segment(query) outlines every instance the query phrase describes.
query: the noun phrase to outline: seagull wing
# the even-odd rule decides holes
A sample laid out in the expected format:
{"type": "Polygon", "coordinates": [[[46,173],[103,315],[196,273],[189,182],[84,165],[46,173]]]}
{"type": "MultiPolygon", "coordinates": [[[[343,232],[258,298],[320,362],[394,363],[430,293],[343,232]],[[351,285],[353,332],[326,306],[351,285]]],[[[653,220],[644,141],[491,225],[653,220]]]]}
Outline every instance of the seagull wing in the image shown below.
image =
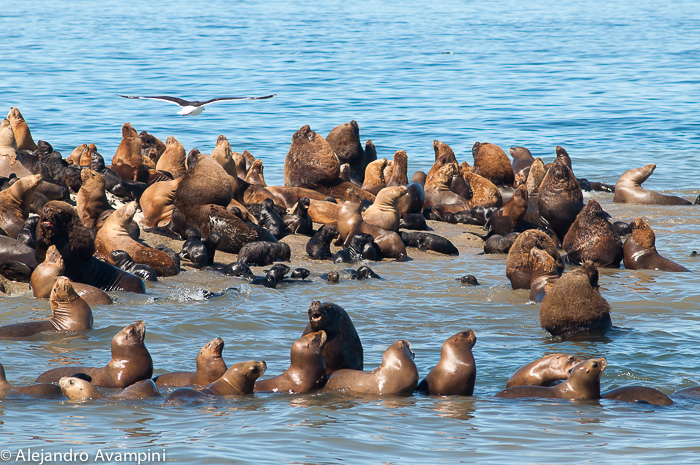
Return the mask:
{"type": "Polygon", "coordinates": [[[267,99],[275,96],[277,94],[271,94],[271,95],[251,97],[224,97],[216,98],[201,102],[196,102],[201,106],[209,104],[215,102],[219,101],[236,100],[246,100],[263,99],[267,99]]]}
{"type": "Polygon", "coordinates": [[[194,102],[187,101],[176,97],[166,96],[130,96],[118,94],[116,94],[124,98],[135,99],[144,99],[159,100],[168,102],[173,103],[182,107],[193,105],[194,102]]]}

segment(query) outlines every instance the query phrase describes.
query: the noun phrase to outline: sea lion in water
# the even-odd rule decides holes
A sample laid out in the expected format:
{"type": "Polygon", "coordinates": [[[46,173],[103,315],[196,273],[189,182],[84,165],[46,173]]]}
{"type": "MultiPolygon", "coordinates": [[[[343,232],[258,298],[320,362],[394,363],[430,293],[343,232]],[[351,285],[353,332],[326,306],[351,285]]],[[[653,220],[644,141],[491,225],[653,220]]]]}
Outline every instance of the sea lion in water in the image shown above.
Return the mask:
{"type": "Polygon", "coordinates": [[[129,234],[126,228],[129,222],[133,219],[137,206],[136,202],[129,202],[112,213],[105,221],[102,227],[97,233],[95,241],[96,254],[111,264],[115,264],[110,254],[114,250],[123,250],[128,252],[134,262],[148,265],[153,267],[159,276],[172,276],[179,273],[179,268],[166,253],[135,241],[129,234]]]}
{"type": "Polygon", "coordinates": [[[23,177],[16,181],[7,189],[0,192],[0,228],[6,232],[9,237],[16,238],[28,217],[34,193],[41,182],[41,175],[37,174],[23,177]]]}
{"type": "Polygon", "coordinates": [[[573,173],[561,159],[556,159],[553,163],[542,182],[538,192],[538,206],[540,217],[540,222],[554,232],[559,240],[563,239],[576,217],[583,208],[583,197],[581,189],[573,173]]]}
{"type": "Polygon", "coordinates": [[[530,293],[529,297],[531,302],[541,302],[548,291],[561,276],[561,269],[559,269],[557,263],[554,258],[545,251],[538,248],[534,247],[530,249],[528,263],[531,270],[530,293]]]}
{"type": "Polygon", "coordinates": [[[604,357],[603,358],[590,359],[580,363],[573,368],[568,379],[561,383],[551,387],[519,385],[508,388],[496,394],[496,397],[513,398],[533,397],[538,398],[557,398],[573,400],[594,400],[600,398],[600,379],[607,365],[607,361],[604,357]]]}
{"type": "Polygon", "coordinates": [[[631,230],[631,234],[626,240],[623,247],[623,260],[626,269],[652,269],[664,271],[679,272],[690,272],[690,270],[660,255],[656,249],[655,244],[655,234],[651,227],[641,218],[637,218],[630,224],[631,230]]]}
{"type": "Polygon", "coordinates": [[[557,271],[560,275],[564,269],[564,265],[556,246],[550,237],[542,231],[536,230],[527,230],[519,235],[509,250],[506,260],[506,275],[510,281],[513,289],[529,289],[531,284],[533,270],[530,261],[530,250],[533,248],[538,248],[543,250],[553,257],[557,264],[557,271]]]}
{"type": "Polygon", "coordinates": [[[226,372],[227,368],[226,364],[222,357],[222,353],[224,346],[224,341],[219,337],[204,345],[196,357],[196,369],[195,373],[185,372],[170,372],[162,374],[154,378],[157,386],[169,386],[180,387],[192,385],[203,386],[207,385],[219,379],[226,372]]]}
{"type": "Polygon", "coordinates": [[[322,349],[328,338],[323,330],[303,335],[293,344],[291,351],[291,364],[285,372],[275,377],[256,381],[254,392],[278,392],[301,393],[319,389],[324,385],[326,378],[326,369],[322,353],[322,349]]]}
{"type": "Polygon", "coordinates": [[[391,345],[384,353],[381,366],[370,372],[348,369],[339,370],[330,375],[324,390],[341,390],[357,394],[372,395],[411,395],[417,386],[418,380],[418,372],[414,362],[414,354],[407,340],[399,340],[391,345]]]}
{"type": "Polygon", "coordinates": [[[112,358],[106,366],[101,368],[78,366],[72,366],[53,369],[41,374],[35,381],[40,382],[56,382],[65,376],[70,376],[78,372],[88,374],[92,379],[92,383],[96,386],[112,388],[124,388],[138,381],[151,378],[153,373],[153,365],[151,357],[144,343],[145,333],[145,324],[142,320],[125,327],[116,334],[112,340],[111,345],[112,358]]]}
{"type": "Polygon", "coordinates": [[[600,267],[609,267],[618,268],[623,257],[623,248],[621,239],[608,220],[606,215],[599,203],[594,199],[590,199],[587,204],[577,216],[562,242],[562,246],[567,253],[567,258],[571,263],[580,264],[588,260],[600,267]]]}
{"type": "Polygon", "coordinates": [[[474,160],[473,173],[484,177],[496,185],[503,185],[512,186],[514,182],[514,172],[512,164],[503,150],[499,147],[490,143],[483,143],[475,142],[472,148],[472,152],[474,160]]]}
{"type": "Polygon", "coordinates": [[[612,327],[610,315],[610,306],[606,300],[600,293],[598,283],[598,271],[596,266],[588,260],[579,268],[567,273],[555,281],[542,300],[540,308],[540,326],[555,336],[582,333],[603,333],[612,327]]]}
{"type": "Polygon", "coordinates": [[[110,396],[106,396],[99,391],[92,383],[86,380],[74,377],[62,377],[58,383],[61,390],[71,401],[80,401],[104,399],[104,398],[124,400],[127,399],[134,400],[161,396],[154,382],[149,379],[143,380],[126,387],[122,392],[110,396]]]}
{"type": "Polygon", "coordinates": [[[608,399],[626,402],[665,406],[673,405],[673,400],[663,392],[657,389],[643,386],[625,386],[605,392],[601,395],[601,399],[608,399]]]}
{"type": "Polygon", "coordinates": [[[59,276],[56,281],[51,292],[49,299],[52,315],[48,320],[37,321],[0,326],[0,338],[25,338],[41,333],[61,331],[77,331],[91,329],[93,325],[93,316],[89,305],[75,291],[70,280],[63,276],[59,276]]]}
{"type": "Polygon", "coordinates": [[[12,107],[7,116],[13,131],[17,145],[17,150],[26,150],[33,151],[37,149],[37,147],[32,137],[31,132],[25,120],[18,109],[16,107],[12,107]]]}
{"type": "Polygon", "coordinates": [[[251,394],[253,393],[256,380],[266,372],[266,363],[263,361],[246,361],[236,363],[227,369],[223,376],[217,380],[201,389],[197,390],[187,387],[178,388],[169,395],[164,402],[165,404],[178,403],[190,400],[196,400],[212,396],[237,396],[251,394]]]}
{"type": "Polygon", "coordinates": [[[454,334],[443,343],[439,362],[417,386],[417,391],[432,395],[448,396],[453,395],[464,395],[469,396],[473,395],[476,373],[476,366],[472,351],[477,339],[473,329],[454,334]]]}
{"type": "Polygon", "coordinates": [[[554,382],[567,379],[575,366],[584,361],[574,356],[561,353],[556,353],[542,357],[519,368],[509,379],[506,386],[508,388],[515,386],[525,385],[534,386],[551,386],[554,382]]]}
{"type": "Polygon", "coordinates": [[[322,353],[325,362],[326,372],[329,375],[335,371],[345,368],[359,370],[363,370],[363,346],[350,317],[342,307],[334,303],[313,301],[308,310],[309,322],[301,336],[314,332],[324,331],[326,335],[326,341],[323,346],[322,353]]]}
{"type": "Polygon", "coordinates": [[[670,205],[691,205],[691,202],[680,197],[660,194],[656,192],[646,190],[640,186],[653,174],[656,164],[650,164],[643,167],[625,171],[615,185],[615,195],[613,199],[614,202],[641,204],[670,205]]]}
{"type": "Polygon", "coordinates": [[[62,395],[60,387],[50,383],[34,384],[17,386],[19,385],[12,385],[7,381],[4,366],[0,362],[0,398],[4,398],[7,391],[14,391],[23,394],[35,397],[58,397],[62,395]]]}
{"type": "Polygon", "coordinates": [[[503,236],[495,234],[489,237],[484,244],[484,254],[507,254],[517,238],[521,234],[518,232],[511,232],[503,236]]]}

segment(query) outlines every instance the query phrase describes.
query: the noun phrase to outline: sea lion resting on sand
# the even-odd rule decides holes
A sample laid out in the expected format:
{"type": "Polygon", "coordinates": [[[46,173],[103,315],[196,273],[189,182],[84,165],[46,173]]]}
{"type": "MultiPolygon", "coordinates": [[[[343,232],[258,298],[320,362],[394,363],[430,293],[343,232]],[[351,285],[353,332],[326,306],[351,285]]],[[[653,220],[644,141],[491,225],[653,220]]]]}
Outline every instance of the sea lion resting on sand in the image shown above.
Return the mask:
{"type": "Polygon", "coordinates": [[[338,212],[338,217],[337,228],[339,232],[339,236],[336,244],[343,244],[343,247],[348,247],[350,241],[355,234],[362,232],[373,236],[375,242],[384,256],[400,260],[404,260],[408,256],[404,245],[400,237],[396,232],[384,230],[364,222],[360,213],[361,205],[358,203],[345,201],[338,212]]]}

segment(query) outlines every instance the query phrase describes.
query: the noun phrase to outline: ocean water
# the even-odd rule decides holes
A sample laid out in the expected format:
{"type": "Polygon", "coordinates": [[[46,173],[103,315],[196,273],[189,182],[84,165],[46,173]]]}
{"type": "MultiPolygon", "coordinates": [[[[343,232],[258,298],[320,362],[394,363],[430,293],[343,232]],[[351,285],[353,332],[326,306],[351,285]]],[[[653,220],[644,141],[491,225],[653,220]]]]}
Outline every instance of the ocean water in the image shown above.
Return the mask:
{"type": "MultiPolygon", "coordinates": [[[[577,176],[613,184],[625,170],[655,162],[657,170],[644,187],[693,199],[699,194],[697,150],[700,139],[697,98],[700,93],[700,9],[694,1],[544,2],[329,2],[301,4],[293,2],[19,2],[8,0],[1,10],[3,65],[0,69],[0,103],[20,108],[36,139],[47,140],[66,157],[77,144],[93,142],[108,161],[117,149],[124,121],[163,139],[175,135],[186,148],[210,152],[219,134],[225,134],[236,151],[248,150],[264,162],[267,184],[282,184],[282,166],[294,132],[306,124],[324,136],[337,125],[356,119],[362,140],[372,139],[381,158],[406,149],[410,173],[432,166],[434,139],[449,143],[460,160],[472,161],[470,150],[475,141],[526,146],[548,162],[558,144],[569,150],[577,176]],[[213,104],[197,117],[179,117],[176,106],[158,101],[121,99],[118,95],[171,95],[200,100],[221,96],[262,95],[276,93],[274,99],[213,104]]],[[[0,342],[0,357],[11,383],[28,383],[47,368],[69,363],[103,366],[109,358],[109,340],[123,326],[141,318],[147,322],[147,342],[157,372],[192,370],[198,349],[217,335],[225,339],[227,363],[264,358],[271,376],[282,372],[289,364],[289,349],[304,329],[311,300],[336,302],[350,313],[364,345],[366,369],[378,366],[385,348],[398,339],[410,340],[421,376],[436,364],[443,340],[470,327],[479,337],[474,350],[478,371],[474,397],[357,398],[331,394],[265,394],[177,407],[163,407],[160,401],[78,403],[20,399],[0,400],[0,441],[16,463],[32,452],[85,454],[73,461],[93,463],[112,452],[152,454],[140,463],[167,461],[186,463],[557,463],[682,463],[698,461],[699,402],[681,401],[670,407],[614,403],[493,399],[516,368],[549,352],[567,352],[581,357],[606,356],[609,365],[602,379],[603,390],[636,383],[671,392],[700,383],[699,261],[688,254],[700,248],[700,210],[696,207],[653,207],[613,204],[611,193],[593,195],[614,218],[629,221],[641,215],[655,228],[660,253],[696,272],[677,274],[649,271],[601,270],[601,290],[612,306],[615,330],[596,341],[557,341],[538,327],[538,305],[527,305],[527,291],[512,291],[505,276],[504,258],[462,251],[459,257],[372,265],[385,280],[326,285],[316,276],[339,265],[319,264],[310,283],[269,289],[254,287],[209,271],[189,271],[149,286],[146,297],[117,292],[115,306],[94,306],[95,330],[69,337],[0,342]],[[461,287],[453,278],[469,273],[479,277],[479,287],[461,287]],[[220,298],[202,300],[200,289],[220,290],[237,287],[220,298]]],[[[43,317],[49,305],[21,294],[0,301],[0,324],[43,317]]]]}

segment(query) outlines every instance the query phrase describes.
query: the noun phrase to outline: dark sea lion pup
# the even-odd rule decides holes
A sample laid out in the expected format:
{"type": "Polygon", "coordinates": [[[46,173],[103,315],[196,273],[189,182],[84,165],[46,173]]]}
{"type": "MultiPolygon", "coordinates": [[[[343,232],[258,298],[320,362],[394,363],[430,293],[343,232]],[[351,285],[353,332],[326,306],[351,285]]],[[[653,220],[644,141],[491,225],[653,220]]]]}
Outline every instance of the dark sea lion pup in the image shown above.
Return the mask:
{"type": "Polygon", "coordinates": [[[121,269],[137,276],[147,281],[157,282],[157,274],[155,269],[149,265],[135,263],[129,254],[123,250],[114,250],[110,252],[110,257],[114,264],[116,266],[121,269]]]}
{"type": "Polygon", "coordinates": [[[313,301],[308,310],[309,321],[302,335],[324,330],[327,337],[322,352],[326,367],[326,373],[330,374],[340,369],[348,368],[358,370],[363,370],[363,347],[360,339],[349,315],[342,307],[334,303],[313,301]]]}
{"type": "Polygon", "coordinates": [[[292,345],[289,368],[283,374],[270,378],[256,381],[254,389],[255,392],[278,392],[301,393],[319,389],[325,384],[326,372],[322,349],[328,338],[323,330],[303,335],[292,345]]]}
{"type": "Polygon", "coordinates": [[[580,363],[584,361],[574,356],[560,353],[556,353],[545,356],[527,364],[516,371],[510,378],[507,383],[506,387],[510,387],[522,385],[539,386],[551,386],[554,382],[567,379],[570,375],[573,368],[580,363]]]}
{"type": "Polygon", "coordinates": [[[186,228],[185,235],[186,239],[179,254],[180,258],[186,259],[190,260],[195,268],[201,268],[207,265],[209,260],[207,248],[201,238],[201,233],[198,228],[194,227],[186,228]]]}
{"type": "Polygon", "coordinates": [[[306,252],[312,259],[321,260],[331,259],[332,255],[333,255],[330,250],[330,245],[332,241],[338,238],[339,233],[336,227],[332,225],[326,225],[317,232],[306,244],[306,252]]]}
{"type": "Polygon", "coordinates": [[[447,255],[459,255],[459,252],[452,242],[445,238],[436,234],[424,232],[411,232],[401,231],[400,234],[401,239],[406,246],[415,247],[422,251],[426,251],[428,250],[447,255]]]}
{"type": "Polygon", "coordinates": [[[526,397],[541,398],[557,398],[573,400],[594,400],[600,398],[600,379],[607,365],[606,358],[595,358],[580,363],[574,367],[568,379],[561,383],[551,387],[539,386],[518,385],[506,389],[496,394],[496,397],[513,398],[522,398],[526,397]]]}
{"type": "Polygon", "coordinates": [[[391,345],[384,353],[381,366],[370,372],[349,369],[345,369],[334,372],[329,378],[324,389],[329,390],[339,390],[363,395],[412,395],[418,383],[418,372],[414,362],[414,354],[407,340],[399,340],[391,345]]]}
{"type": "Polygon", "coordinates": [[[456,334],[446,340],[442,345],[440,361],[417,386],[417,391],[432,395],[448,396],[453,395],[464,395],[469,396],[473,395],[476,373],[476,366],[472,352],[472,349],[476,342],[476,336],[473,330],[468,330],[456,334]]]}
{"type": "Polygon", "coordinates": [[[154,378],[156,385],[161,386],[167,386],[180,387],[192,385],[200,386],[204,386],[218,380],[226,372],[227,368],[226,364],[222,357],[222,353],[224,346],[224,342],[219,336],[217,338],[207,343],[199,352],[196,359],[196,369],[195,373],[185,372],[173,372],[165,373],[154,378]]]}
{"type": "Polygon", "coordinates": [[[631,234],[626,240],[623,247],[623,259],[625,268],[634,270],[639,269],[652,269],[664,271],[679,272],[689,272],[690,270],[660,255],[655,246],[655,234],[652,228],[641,218],[637,218],[630,224],[631,234]]]}
{"type": "Polygon", "coordinates": [[[53,315],[47,320],[19,323],[0,327],[0,338],[20,338],[29,337],[41,333],[63,331],[78,331],[93,328],[93,316],[89,305],[75,291],[70,280],[63,276],[59,276],[56,281],[51,292],[49,300],[53,315]]]}
{"type": "Polygon", "coordinates": [[[290,261],[291,250],[288,244],[283,242],[253,241],[245,244],[240,250],[238,256],[238,262],[248,265],[264,266],[272,264],[275,261],[290,261]]]}
{"type": "Polygon", "coordinates": [[[153,365],[151,357],[144,343],[145,333],[145,324],[142,320],[127,326],[117,333],[112,340],[111,345],[112,358],[108,364],[102,368],[79,366],[72,366],[53,369],[44,373],[37,378],[36,382],[58,382],[63,376],[71,376],[78,372],[88,374],[92,379],[92,383],[97,386],[113,388],[124,388],[138,381],[151,378],[153,373],[153,365]]]}
{"type": "Polygon", "coordinates": [[[20,386],[12,385],[7,381],[4,367],[0,362],[0,398],[5,396],[1,393],[4,391],[10,390],[18,392],[22,394],[38,397],[57,397],[61,396],[61,390],[59,386],[49,383],[25,385],[20,386]]]}

